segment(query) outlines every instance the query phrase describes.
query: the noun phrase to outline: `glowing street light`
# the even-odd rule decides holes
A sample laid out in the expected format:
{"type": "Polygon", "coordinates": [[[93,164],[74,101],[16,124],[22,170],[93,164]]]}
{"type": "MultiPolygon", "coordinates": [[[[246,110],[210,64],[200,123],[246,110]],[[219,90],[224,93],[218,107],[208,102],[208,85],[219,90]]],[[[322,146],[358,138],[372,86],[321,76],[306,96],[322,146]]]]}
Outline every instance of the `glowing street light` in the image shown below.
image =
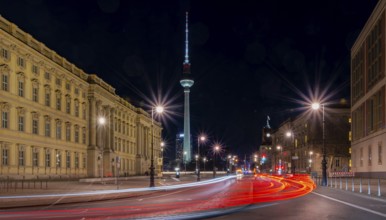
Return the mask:
{"type": "Polygon", "coordinates": [[[185,175],[186,173],[186,157],[187,153],[185,150],[183,154],[185,155],[183,156],[185,171],[185,175]]]}
{"type": "Polygon", "coordinates": [[[206,136],[202,135],[198,136],[197,144],[198,156],[197,154],[198,158],[196,160],[196,165],[197,177],[197,181],[200,181],[200,161],[198,160],[200,157],[200,141],[203,142],[207,141],[206,140],[206,136]]]}
{"type": "Polygon", "coordinates": [[[154,169],[155,169],[154,166],[154,111],[159,114],[161,114],[164,110],[165,109],[161,106],[156,106],[151,109],[151,130],[152,134],[151,143],[151,158],[150,175],[150,187],[154,187],[155,186],[154,179],[154,174],[155,176],[154,169]]]}
{"type": "Polygon", "coordinates": [[[213,177],[214,179],[216,175],[215,164],[216,154],[220,151],[220,147],[219,145],[215,145],[213,149],[214,150],[213,165],[213,177]]]}
{"type": "MultiPolygon", "coordinates": [[[[103,163],[104,157],[104,135],[101,135],[101,140],[100,144],[101,144],[99,151],[100,149],[100,171],[101,181],[103,184],[104,168],[104,161],[103,163]]],[[[106,122],[106,118],[102,116],[100,117],[98,117],[97,122],[99,126],[101,126],[103,134],[105,133],[104,127],[105,127],[106,122]]]]}
{"type": "Polygon", "coordinates": [[[326,156],[325,137],[325,119],[324,108],[324,104],[316,103],[312,103],[311,107],[312,107],[313,110],[318,110],[321,106],[322,108],[322,146],[323,153],[322,166],[322,186],[327,186],[327,165],[326,156]]]}

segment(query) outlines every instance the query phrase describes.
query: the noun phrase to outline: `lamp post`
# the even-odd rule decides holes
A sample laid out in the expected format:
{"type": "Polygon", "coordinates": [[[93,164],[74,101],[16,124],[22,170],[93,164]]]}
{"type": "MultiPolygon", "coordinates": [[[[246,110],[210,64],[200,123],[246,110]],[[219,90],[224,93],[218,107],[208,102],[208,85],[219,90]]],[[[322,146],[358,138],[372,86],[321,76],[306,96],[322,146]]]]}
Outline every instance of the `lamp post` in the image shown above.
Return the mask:
{"type": "Polygon", "coordinates": [[[325,119],[324,108],[324,104],[317,103],[313,103],[311,107],[313,108],[311,109],[318,110],[321,106],[322,108],[322,149],[323,153],[322,166],[322,186],[327,186],[327,165],[326,156],[325,137],[325,119]]]}
{"type": "Polygon", "coordinates": [[[232,169],[231,168],[231,163],[232,155],[228,155],[228,162],[227,175],[229,175],[232,169]]]}
{"type": "Polygon", "coordinates": [[[295,151],[295,136],[293,132],[289,131],[286,132],[286,137],[289,138],[291,138],[291,145],[292,145],[291,147],[294,153],[294,155],[291,154],[293,153],[290,153],[291,157],[291,173],[294,174],[295,174],[295,168],[296,170],[295,161],[297,159],[293,159],[296,158],[295,151]]]}
{"type": "Polygon", "coordinates": [[[163,141],[160,143],[161,150],[160,153],[160,158],[162,158],[162,162],[161,169],[160,168],[161,171],[161,175],[163,171],[163,158],[165,143],[163,141]]]}
{"type": "Polygon", "coordinates": [[[213,164],[213,178],[215,178],[216,174],[215,165],[216,153],[220,150],[220,146],[216,145],[214,148],[213,164]]]}
{"type": "Polygon", "coordinates": [[[309,164],[310,170],[309,168],[311,174],[312,166],[312,159],[313,151],[310,151],[309,154],[310,155],[309,160],[309,164]]]}
{"type": "Polygon", "coordinates": [[[204,171],[206,171],[205,166],[205,162],[206,164],[207,158],[205,156],[203,159],[204,167],[204,171]]]}
{"type": "Polygon", "coordinates": [[[278,171],[280,175],[281,174],[282,168],[282,151],[283,147],[281,146],[277,146],[277,150],[280,150],[280,154],[279,165],[278,171]]]}
{"type": "Polygon", "coordinates": [[[200,159],[199,161],[200,155],[200,141],[204,142],[206,139],[206,137],[202,135],[198,137],[197,144],[197,153],[198,151],[196,162],[197,179],[197,181],[200,181],[200,159]]]}
{"type": "Polygon", "coordinates": [[[183,159],[185,170],[185,175],[186,173],[186,157],[187,153],[188,152],[184,151],[184,155],[183,159]]]}
{"type": "Polygon", "coordinates": [[[150,175],[150,187],[154,187],[155,186],[154,179],[154,174],[155,176],[154,169],[154,110],[158,113],[162,113],[164,109],[162,106],[156,106],[151,109],[151,130],[152,134],[151,141],[151,158],[150,175]]]}
{"type": "MultiPolygon", "coordinates": [[[[103,171],[104,165],[104,161],[103,163],[104,157],[104,138],[101,134],[101,138],[100,143],[101,144],[100,149],[100,155],[101,153],[100,162],[100,171],[101,181],[103,184],[104,169],[103,171]]],[[[106,123],[106,118],[104,117],[99,117],[98,120],[98,125],[100,125],[103,130],[102,131],[104,135],[104,127],[106,123]]]]}

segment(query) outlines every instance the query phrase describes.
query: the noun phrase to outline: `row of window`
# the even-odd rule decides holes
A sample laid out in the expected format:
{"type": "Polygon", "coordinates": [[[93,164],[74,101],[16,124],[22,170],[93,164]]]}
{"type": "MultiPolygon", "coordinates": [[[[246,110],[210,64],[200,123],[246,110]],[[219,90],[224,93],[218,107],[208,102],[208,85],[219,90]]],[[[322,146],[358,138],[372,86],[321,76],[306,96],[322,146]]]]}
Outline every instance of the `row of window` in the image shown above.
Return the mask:
{"type": "Polygon", "coordinates": [[[384,54],[385,49],[384,46],[384,39],[385,39],[383,31],[384,27],[384,16],[383,15],[370,32],[366,39],[366,40],[358,52],[352,59],[352,103],[355,104],[364,94],[375,86],[381,79],[385,77],[384,54]]]}
{"type": "MultiPolygon", "coordinates": [[[[72,141],[79,143],[86,144],[86,127],[79,128],[81,127],[75,123],[74,127],[70,122],[65,122],[65,141],[72,141]],[[74,136],[72,140],[72,128],[74,131],[74,136]]],[[[39,130],[39,123],[41,123],[39,119],[39,114],[35,112],[31,112],[32,117],[31,122],[32,127],[30,133],[38,135],[42,133],[39,130]]],[[[18,110],[17,123],[17,130],[21,132],[25,132],[26,123],[25,114],[22,110],[18,110]]],[[[1,128],[10,129],[10,117],[8,108],[1,111],[1,128]]],[[[46,115],[44,117],[44,136],[48,137],[52,137],[52,121],[50,116],[46,115]]],[[[62,120],[58,119],[55,119],[55,136],[58,140],[62,139],[62,120]]]]}
{"type": "MultiPolygon", "coordinates": [[[[32,164],[29,166],[36,167],[42,167],[51,168],[49,167],[58,168],[77,168],[75,169],[81,168],[86,169],[86,154],[77,152],[64,151],[49,149],[44,149],[43,153],[37,148],[32,148],[32,164]],[[43,156],[44,160],[42,162],[39,158],[43,156]],[[82,164],[80,164],[80,160],[82,160],[82,164]],[[64,155],[64,161],[62,160],[64,155]]],[[[19,145],[17,155],[17,165],[22,167],[27,166],[26,161],[26,149],[23,145],[19,145]]],[[[0,157],[2,166],[10,166],[10,151],[9,147],[3,147],[0,152],[2,157],[0,157]]],[[[122,170],[134,170],[134,160],[124,159],[120,160],[122,170]]]]}
{"type": "MultiPolygon", "coordinates": [[[[32,148],[32,167],[53,167],[62,168],[65,163],[65,168],[80,168],[80,155],[81,153],[77,152],[73,152],[73,156],[70,151],[65,151],[65,160],[63,164],[62,159],[62,151],[56,150],[46,149],[43,151],[44,155],[41,154],[39,148],[32,148]],[[44,164],[39,164],[40,156],[44,156],[44,164]],[[72,157],[74,157],[74,161],[72,161],[72,157]]],[[[17,159],[17,166],[26,166],[26,148],[23,146],[18,146],[17,159]]],[[[1,149],[1,166],[9,166],[10,164],[9,162],[10,150],[7,146],[1,149]]],[[[82,156],[82,168],[86,168],[86,154],[83,153],[82,156]]]]}
{"type": "MultiPolygon", "coordinates": [[[[6,61],[10,61],[11,59],[11,54],[9,50],[4,48],[1,48],[1,51],[0,56],[6,61]]],[[[24,58],[19,56],[18,58],[17,56],[17,66],[22,69],[26,69],[26,62],[24,58]]],[[[39,75],[40,73],[40,69],[37,65],[33,64],[32,64],[31,68],[31,72],[36,75],[39,75]]],[[[50,72],[46,72],[48,71],[44,72],[44,78],[49,81],[52,79],[50,72]]],[[[57,77],[55,81],[55,84],[60,87],[62,86],[62,81],[61,79],[57,77]]],[[[70,82],[66,82],[65,87],[68,92],[71,92],[71,84],[70,82]]],[[[74,93],[77,95],[79,95],[79,88],[74,88],[74,93]]],[[[85,93],[83,91],[82,95],[84,99],[85,97],[85,93]]]]}
{"type": "MultiPolygon", "coordinates": [[[[18,88],[17,92],[19,97],[25,97],[25,82],[23,74],[19,72],[18,83],[18,88]]],[[[52,94],[51,89],[49,85],[45,85],[44,94],[44,105],[51,108],[52,94]]],[[[32,102],[39,102],[39,84],[36,80],[32,80],[32,102]]],[[[62,92],[59,90],[55,90],[55,107],[57,111],[62,111],[62,92]]],[[[4,91],[9,91],[9,77],[7,73],[2,73],[1,81],[1,89],[4,91]]],[[[72,98],[68,93],[65,97],[65,112],[68,114],[72,114],[72,98]]],[[[75,117],[80,117],[80,102],[76,97],[73,101],[73,109],[75,117]]],[[[83,119],[86,119],[86,104],[84,101],[82,104],[82,115],[83,119]]]]}
{"type": "MultiPolygon", "coordinates": [[[[377,163],[378,165],[382,165],[383,150],[382,143],[383,142],[379,142],[377,148],[377,163]]],[[[367,149],[367,164],[368,166],[372,166],[373,164],[373,150],[371,144],[367,149]]],[[[364,149],[362,146],[359,150],[359,166],[362,167],[364,166],[364,149]]],[[[355,158],[358,156],[354,154],[353,157],[353,164],[355,167],[356,163],[355,158]]]]}
{"type": "Polygon", "coordinates": [[[372,96],[363,104],[353,111],[352,115],[353,119],[352,124],[352,130],[353,140],[357,140],[379,130],[384,129],[385,123],[385,87],[383,87],[372,96]]]}

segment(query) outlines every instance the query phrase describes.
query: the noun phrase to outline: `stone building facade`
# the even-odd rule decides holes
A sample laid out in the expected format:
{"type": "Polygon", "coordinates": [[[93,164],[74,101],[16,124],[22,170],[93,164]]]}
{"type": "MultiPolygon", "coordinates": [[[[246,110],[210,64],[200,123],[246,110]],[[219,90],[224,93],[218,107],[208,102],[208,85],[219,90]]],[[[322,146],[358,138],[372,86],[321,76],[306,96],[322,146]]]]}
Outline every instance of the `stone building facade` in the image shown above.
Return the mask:
{"type": "MultiPolygon", "coordinates": [[[[272,141],[272,145],[270,153],[271,164],[273,173],[280,170],[285,173],[308,173],[313,172],[321,177],[322,173],[323,145],[323,128],[322,111],[309,110],[293,119],[289,119],[282,123],[277,129],[273,130],[271,135],[272,141]]],[[[351,136],[350,127],[351,125],[350,110],[346,105],[340,106],[325,106],[325,129],[324,129],[327,166],[327,173],[338,171],[350,171],[351,167],[350,152],[350,141],[351,136]]]]}
{"type": "Polygon", "coordinates": [[[149,171],[151,151],[151,141],[154,136],[155,172],[159,173],[162,167],[161,144],[161,124],[155,121],[152,127],[152,119],[150,114],[143,109],[137,107],[115,94],[115,89],[96,75],[86,73],[20,29],[14,24],[0,16],[0,111],[1,115],[0,138],[0,178],[66,178],[111,176],[142,175],[149,171]],[[105,120],[105,124],[97,123],[102,116],[105,120]]]}
{"type": "Polygon", "coordinates": [[[385,69],[386,57],[386,33],[385,35],[386,25],[385,19],[386,13],[386,1],[379,1],[362,30],[351,49],[351,104],[353,139],[352,144],[352,156],[353,168],[356,176],[371,177],[386,177],[386,155],[385,151],[386,139],[385,108],[386,68],[385,69]]]}

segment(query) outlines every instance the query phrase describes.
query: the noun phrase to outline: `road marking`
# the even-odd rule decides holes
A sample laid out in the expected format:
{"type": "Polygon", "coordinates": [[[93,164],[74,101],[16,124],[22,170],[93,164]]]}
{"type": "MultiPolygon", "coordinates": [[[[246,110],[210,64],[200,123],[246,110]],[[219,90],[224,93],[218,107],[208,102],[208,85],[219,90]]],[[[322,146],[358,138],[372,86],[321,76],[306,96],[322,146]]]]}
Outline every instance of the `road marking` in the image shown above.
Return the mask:
{"type": "Polygon", "coordinates": [[[386,214],[375,211],[370,209],[355,205],[351,203],[346,202],[330,197],[314,192],[312,192],[312,193],[330,200],[338,202],[355,208],[360,209],[364,211],[366,211],[374,214],[377,215],[384,217],[386,217],[386,214]]]}

